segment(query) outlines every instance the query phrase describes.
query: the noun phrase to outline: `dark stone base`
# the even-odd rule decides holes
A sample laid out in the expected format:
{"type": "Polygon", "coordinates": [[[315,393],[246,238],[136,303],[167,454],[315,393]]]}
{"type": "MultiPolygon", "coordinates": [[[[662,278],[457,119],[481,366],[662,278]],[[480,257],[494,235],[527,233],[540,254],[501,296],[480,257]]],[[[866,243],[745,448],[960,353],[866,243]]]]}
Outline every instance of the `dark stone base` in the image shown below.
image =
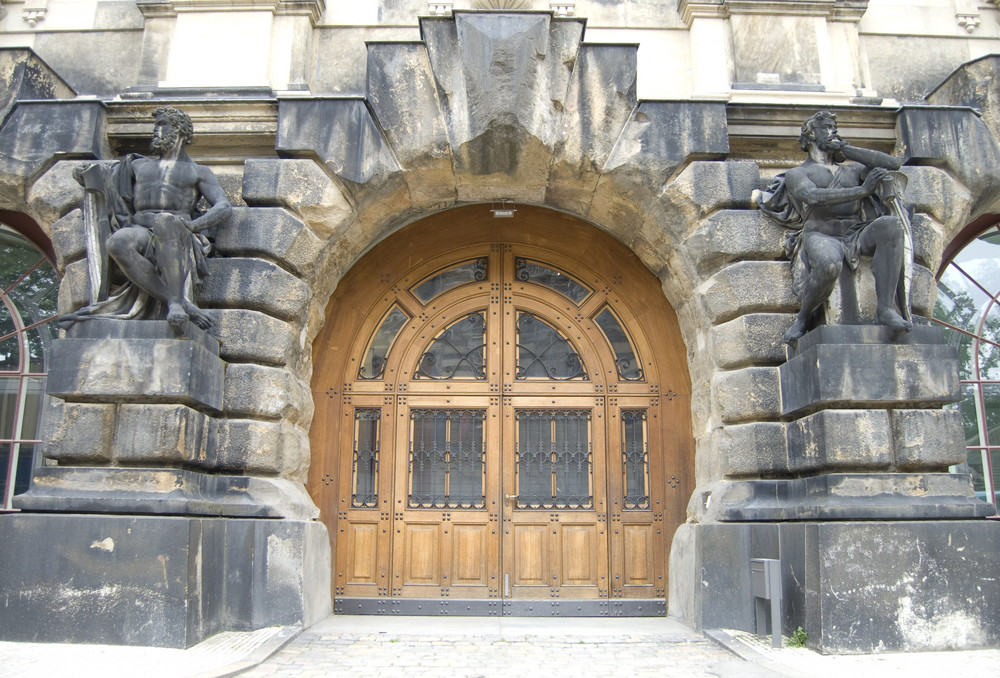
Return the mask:
{"type": "Polygon", "coordinates": [[[14,498],[14,507],[22,510],[55,512],[174,515],[255,518],[285,518],[312,520],[318,517],[318,511],[301,484],[286,479],[206,474],[187,470],[168,469],[83,467],[38,467],[28,491],[14,498]]]}
{"type": "Polygon", "coordinates": [[[0,572],[0,641],[67,642],[155,646],[185,648],[221,631],[247,631],[274,625],[308,625],[330,614],[330,550],[327,532],[322,523],[308,521],[91,515],[20,514],[0,515],[0,539],[6,556],[0,572]]]}
{"type": "Polygon", "coordinates": [[[834,473],[796,479],[731,481],[724,492],[717,493],[715,518],[725,521],[887,520],[956,519],[980,518],[994,515],[996,507],[976,497],[969,474],[931,473],[834,473]]]}
{"type": "Polygon", "coordinates": [[[802,625],[811,649],[829,653],[868,653],[886,651],[973,649],[1000,646],[1000,581],[995,575],[996,554],[1000,548],[1000,520],[814,523],[744,523],[684,525],[677,531],[671,553],[670,614],[701,628],[731,628],[754,631],[754,603],[750,583],[750,558],[780,558],[782,575],[782,626],[786,636],[802,625]]]}

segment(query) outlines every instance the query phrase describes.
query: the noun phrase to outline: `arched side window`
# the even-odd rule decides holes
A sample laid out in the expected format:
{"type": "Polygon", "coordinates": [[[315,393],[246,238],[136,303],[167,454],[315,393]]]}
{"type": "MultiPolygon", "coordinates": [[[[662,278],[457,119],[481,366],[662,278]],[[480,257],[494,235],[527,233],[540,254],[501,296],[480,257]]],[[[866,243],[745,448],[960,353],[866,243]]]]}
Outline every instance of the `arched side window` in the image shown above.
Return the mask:
{"type": "Polygon", "coordinates": [[[0,224],[0,357],[0,487],[4,491],[0,509],[10,510],[13,496],[26,490],[34,468],[41,463],[40,445],[41,441],[40,421],[45,402],[45,382],[50,344],[56,329],[49,323],[56,315],[57,305],[58,277],[51,263],[41,250],[22,235],[5,225],[0,224]]]}
{"type": "Polygon", "coordinates": [[[981,498],[996,504],[1000,493],[1000,229],[995,225],[963,246],[942,270],[938,282],[938,297],[934,315],[936,321],[946,327],[950,342],[958,347],[959,352],[962,399],[958,406],[961,410],[967,447],[967,462],[952,470],[972,474],[975,490],[981,498]]]}

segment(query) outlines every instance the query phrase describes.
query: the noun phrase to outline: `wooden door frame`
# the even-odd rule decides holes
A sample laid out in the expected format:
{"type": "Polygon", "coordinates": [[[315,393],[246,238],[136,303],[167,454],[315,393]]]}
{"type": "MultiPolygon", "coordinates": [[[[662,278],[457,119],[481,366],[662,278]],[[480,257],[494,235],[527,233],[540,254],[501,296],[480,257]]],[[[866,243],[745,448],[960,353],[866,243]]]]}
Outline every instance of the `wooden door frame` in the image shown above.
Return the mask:
{"type": "MultiPolygon", "coordinates": [[[[476,248],[514,246],[571,272],[596,271],[607,284],[599,291],[610,300],[621,299],[632,312],[637,351],[657,373],[641,384],[621,382],[610,397],[647,396],[659,402],[660,431],[670,430],[670,436],[662,436],[663,462],[649,482],[663,485],[663,507],[657,507],[661,548],[668,549],[675,529],[682,521],[694,484],[694,443],[691,431],[691,390],[686,351],[675,314],[663,295],[660,283],[630,250],[605,232],[569,215],[542,208],[520,207],[514,220],[494,219],[487,205],[474,205],[445,211],[405,227],[371,249],[342,279],[327,306],[327,321],[313,344],[313,394],[316,412],[310,434],[312,456],[307,487],[329,529],[334,557],[332,576],[335,601],[346,593],[338,584],[338,520],[347,516],[347,507],[338,495],[338,479],[349,466],[341,457],[346,419],[353,395],[343,376],[357,370],[356,361],[379,318],[371,318],[373,308],[382,302],[402,275],[408,274],[407,286],[430,272],[436,260],[456,261],[476,248]],[[670,382],[656,381],[658,375],[670,375],[670,382]]],[[[377,531],[391,528],[392,506],[379,505],[377,531]]],[[[377,611],[390,611],[392,601],[383,601],[377,611]]],[[[620,601],[613,601],[620,613],[629,614],[620,601]]],[[[382,570],[377,576],[390,579],[390,573],[382,570]]],[[[669,589],[664,580],[661,591],[669,589]]]]}

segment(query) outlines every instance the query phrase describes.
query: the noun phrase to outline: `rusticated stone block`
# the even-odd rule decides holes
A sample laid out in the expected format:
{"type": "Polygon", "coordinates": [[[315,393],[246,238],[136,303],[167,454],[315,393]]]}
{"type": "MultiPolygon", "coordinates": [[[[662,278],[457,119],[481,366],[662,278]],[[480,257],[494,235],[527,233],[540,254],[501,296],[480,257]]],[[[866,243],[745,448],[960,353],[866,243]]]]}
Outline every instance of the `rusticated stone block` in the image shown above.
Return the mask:
{"type": "Polygon", "coordinates": [[[721,368],[730,369],[752,365],[778,365],[786,360],[785,344],[780,340],[794,320],[794,316],[786,314],[753,313],[741,316],[733,320],[716,326],[712,329],[713,339],[713,351],[716,362],[721,368]]]}
{"type": "Polygon", "coordinates": [[[715,374],[712,381],[712,394],[723,422],[728,423],[739,423],[753,420],[772,419],[780,415],[781,405],[779,394],[778,368],[768,367],[754,367],[715,374]]]}
{"type": "Polygon", "coordinates": [[[892,443],[890,435],[888,413],[884,410],[824,410],[797,420],[788,424],[788,447],[789,467],[792,472],[813,472],[821,470],[874,469],[887,469],[892,462],[892,443]]]}
{"type": "Polygon", "coordinates": [[[813,408],[836,406],[859,406],[866,404],[937,407],[959,400],[958,364],[956,348],[944,343],[941,328],[920,326],[890,342],[888,330],[881,326],[820,326],[799,340],[788,361],[780,367],[782,414],[795,414],[813,408]]]}
{"type": "Polygon", "coordinates": [[[296,350],[299,337],[291,325],[283,321],[258,311],[242,309],[212,309],[208,311],[214,322],[212,333],[220,339],[220,356],[227,361],[250,362],[279,366],[287,364],[296,350]]]}
{"type": "Polygon", "coordinates": [[[698,288],[697,293],[701,296],[713,324],[724,322],[743,314],[765,312],[797,312],[799,301],[792,292],[789,262],[744,261],[733,264],[716,273],[698,288]]]}
{"type": "Polygon", "coordinates": [[[724,475],[728,477],[736,477],[788,472],[788,466],[786,436],[786,424],[779,422],[756,422],[754,423],[725,426],[714,433],[719,452],[723,459],[724,475]]]}
{"type": "Polygon", "coordinates": [[[205,435],[208,417],[203,413],[182,405],[132,404],[121,404],[119,408],[112,448],[114,461],[122,465],[154,467],[168,465],[206,466],[206,454],[205,435]]]}
{"type": "Polygon", "coordinates": [[[83,217],[81,210],[75,208],[52,225],[52,242],[56,257],[56,269],[61,274],[65,273],[68,263],[86,257],[86,247],[84,235],[83,217]]]}
{"type": "Polygon", "coordinates": [[[308,285],[289,272],[268,261],[250,258],[226,258],[222,259],[209,259],[211,273],[201,286],[197,295],[203,306],[221,308],[243,308],[257,310],[285,320],[299,319],[305,312],[310,294],[308,285]]]}
{"type": "Polygon", "coordinates": [[[702,222],[698,227],[683,243],[682,249],[697,262],[697,269],[701,275],[708,275],[731,262],[739,260],[774,260],[782,255],[781,243],[785,230],[759,210],[740,210],[728,209],[717,212],[702,222]]]}
{"type": "Polygon", "coordinates": [[[289,371],[277,368],[251,364],[230,364],[226,370],[225,385],[224,410],[228,416],[267,419],[283,419],[295,423],[311,415],[312,409],[311,395],[307,388],[289,371]]]}
{"type": "Polygon", "coordinates": [[[304,482],[309,460],[309,443],[307,433],[302,429],[286,421],[278,422],[268,422],[240,419],[213,420],[208,441],[209,456],[215,468],[223,472],[256,475],[279,475],[304,482]]]}
{"type": "Polygon", "coordinates": [[[283,209],[277,208],[258,208],[236,207],[229,220],[217,228],[215,244],[218,254],[230,257],[248,257],[261,256],[271,260],[300,277],[305,277],[312,273],[324,243],[299,220],[283,209]]]}
{"type": "Polygon", "coordinates": [[[268,159],[249,159],[244,162],[243,197],[247,205],[284,207],[293,211],[321,237],[329,237],[342,228],[352,214],[352,207],[345,197],[343,191],[315,161],[307,159],[268,159]]]}
{"type": "Polygon", "coordinates": [[[58,294],[58,309],[60,314],[67,313],[80,309],[90,303],[90,285],[86,260],[77,260],[67,264],[60,282],[58,294]]]}
{"type": "Polygon", "coordinates": [[[62,464],[101,464],[110,462],[114,427],[116,405],[110,404],[74,403],[52,398],[46,410],[44,422],[45,443],[43,449],[46,457],[58,461],[62,464]]]}
{"type": "Polygon", "coordinates": [[[967,457],[961,412],[957,410],[914,410],[896,409],[889,412],[892,429],[896,467],[902,470],[945,470],[948,466],[964,463],[967,457]]]}
{"type": "Polygon", "coordinates": [[[218,342],[193,326],[187,327],[187,337],[177,337],[165,321],[122,321],[95,318],[73,324],[65,338],[53,341],[47,392],[63,399],[89,402],[178,403],[217,412],[222,407],[224,362],[218,357],[218,342]]]}

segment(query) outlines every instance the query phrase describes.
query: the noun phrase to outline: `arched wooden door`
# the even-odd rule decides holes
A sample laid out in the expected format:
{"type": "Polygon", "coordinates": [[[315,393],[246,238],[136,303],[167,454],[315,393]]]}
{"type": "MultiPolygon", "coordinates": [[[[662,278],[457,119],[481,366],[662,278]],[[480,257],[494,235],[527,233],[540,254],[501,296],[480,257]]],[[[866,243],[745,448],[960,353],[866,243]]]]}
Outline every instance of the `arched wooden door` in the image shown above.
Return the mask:
{"type": "Polygon", "coordinates": [[[675,319],[655,279],[621,243],[572,217],[540,209],[520,208],[515,219],[494,219],[485,205],[448,211],[404,229],[366,255],[342,281],[329,305],[326,326],[314,345],[316,414],[311,436],[313,455],[309,486],[333,538],[335,611],[342,613],[586,615],[665,615],[669,540],[684,517],[693,482],[690,389],[683,346],[675,319]]]}

